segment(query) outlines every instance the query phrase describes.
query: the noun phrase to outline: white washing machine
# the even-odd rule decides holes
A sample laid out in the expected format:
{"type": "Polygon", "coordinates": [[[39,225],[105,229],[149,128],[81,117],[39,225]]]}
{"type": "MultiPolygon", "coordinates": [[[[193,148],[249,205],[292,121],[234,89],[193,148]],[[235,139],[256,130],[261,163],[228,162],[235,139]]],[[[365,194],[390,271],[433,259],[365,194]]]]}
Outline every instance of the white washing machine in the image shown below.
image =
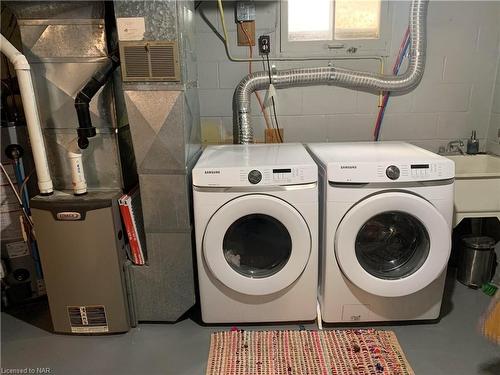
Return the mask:
{"type": "Polygon", "coordinates": [[[454,163],[450,160],[410,144],[398,142],[360,142],[356,143],[339,143],[313,144],[307,145],[318,163],[320,179],[320,277],[319,298],[323,320],[331,323],[352,322],[423,320],[439,318],[444,286],[446,269],[451,247],[451,231],[454,190],[454,163]]]}
{"type": "Polygon", "coordinates": [[[207,323],[240,323],[314,320],[316,316],[318,259],[317,254],[318,208],[317,166],[302,144],[283,144],[263,145],[228,145],[207,147],[193,170],[193,186],[197,260],[202,319],[207,323]]]}

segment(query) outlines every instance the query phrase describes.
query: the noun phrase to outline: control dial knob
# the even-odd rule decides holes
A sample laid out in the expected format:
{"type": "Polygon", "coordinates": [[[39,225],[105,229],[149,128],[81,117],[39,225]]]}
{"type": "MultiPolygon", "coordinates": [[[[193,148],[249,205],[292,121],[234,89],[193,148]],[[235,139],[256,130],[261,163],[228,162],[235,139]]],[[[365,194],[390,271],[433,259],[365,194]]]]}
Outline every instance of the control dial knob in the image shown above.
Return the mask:
{"type": "Polygon", "coordinates": [[[251,170],[248,174],[248,181],[252,184],[258,184],[262,179],[262,175],[260,171],[256,170],[251,170]]]}
{"type": "Polygon", "coordinates": [[[398,179],[400,176],[400,171],[398,167],[393,165],[390,166],[386,168],[386,175],[389,179],[394,180],[398,179]]]}

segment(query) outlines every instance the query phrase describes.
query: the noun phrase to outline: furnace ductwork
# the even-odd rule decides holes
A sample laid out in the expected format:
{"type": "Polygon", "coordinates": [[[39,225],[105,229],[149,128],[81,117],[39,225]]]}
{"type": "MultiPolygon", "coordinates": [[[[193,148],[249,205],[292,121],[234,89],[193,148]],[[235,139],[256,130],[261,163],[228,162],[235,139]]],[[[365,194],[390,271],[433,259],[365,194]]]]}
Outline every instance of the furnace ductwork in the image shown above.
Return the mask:
{"type": "Polygon", "coordinates": [[[350,88],[376,91],[397,92],[409,90],[417,86],[421,79],[425,68],[426,34],[426,20],[428,0],[413,0],[410,7],[409,23],[410,27],[410,48],[408,69],[402,74],[397,76],[358,71],[334,67],[300,68],[274,72],[270,78],[268,72],[262,71],[249,74],[238,84],[234,96],[236,127],[239,131],[233,137],[235,143],[253,143],[253,128],[251,122],[250,98],[252,93],[258,90],[267,89],[272,81],[275,88],[283,88],[303,86],[326,85],[332,85],[350,88]]]}

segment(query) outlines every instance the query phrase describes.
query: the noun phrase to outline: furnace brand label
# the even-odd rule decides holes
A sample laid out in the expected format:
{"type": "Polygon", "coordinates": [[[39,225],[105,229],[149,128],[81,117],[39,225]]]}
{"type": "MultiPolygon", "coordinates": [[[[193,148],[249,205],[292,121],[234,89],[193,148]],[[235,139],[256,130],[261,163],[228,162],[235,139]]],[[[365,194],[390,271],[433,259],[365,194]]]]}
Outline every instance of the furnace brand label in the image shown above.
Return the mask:
{"type": "Polygon", "coordinates": [[[80,220],[81,218],[81,214],[78,212],[60,212],[56,214],[56,216],[58,220],[67,221],[73,221],[80,220]]]}

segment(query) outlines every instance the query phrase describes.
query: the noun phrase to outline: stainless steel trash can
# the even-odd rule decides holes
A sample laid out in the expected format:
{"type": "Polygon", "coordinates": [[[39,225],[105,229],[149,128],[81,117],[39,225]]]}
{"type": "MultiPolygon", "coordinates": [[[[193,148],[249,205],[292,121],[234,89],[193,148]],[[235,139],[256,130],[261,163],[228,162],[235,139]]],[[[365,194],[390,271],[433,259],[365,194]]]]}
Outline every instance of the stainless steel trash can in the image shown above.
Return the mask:
{"type": "Polygon", "coordinates": [[[467,286],[474,287],[480,287],[491,279],[494,265],[495,254],[494,251],[495,242],[492,238],[484,236],[469,236],[462,238],[457,275],[458,281],[467,286]]]}

